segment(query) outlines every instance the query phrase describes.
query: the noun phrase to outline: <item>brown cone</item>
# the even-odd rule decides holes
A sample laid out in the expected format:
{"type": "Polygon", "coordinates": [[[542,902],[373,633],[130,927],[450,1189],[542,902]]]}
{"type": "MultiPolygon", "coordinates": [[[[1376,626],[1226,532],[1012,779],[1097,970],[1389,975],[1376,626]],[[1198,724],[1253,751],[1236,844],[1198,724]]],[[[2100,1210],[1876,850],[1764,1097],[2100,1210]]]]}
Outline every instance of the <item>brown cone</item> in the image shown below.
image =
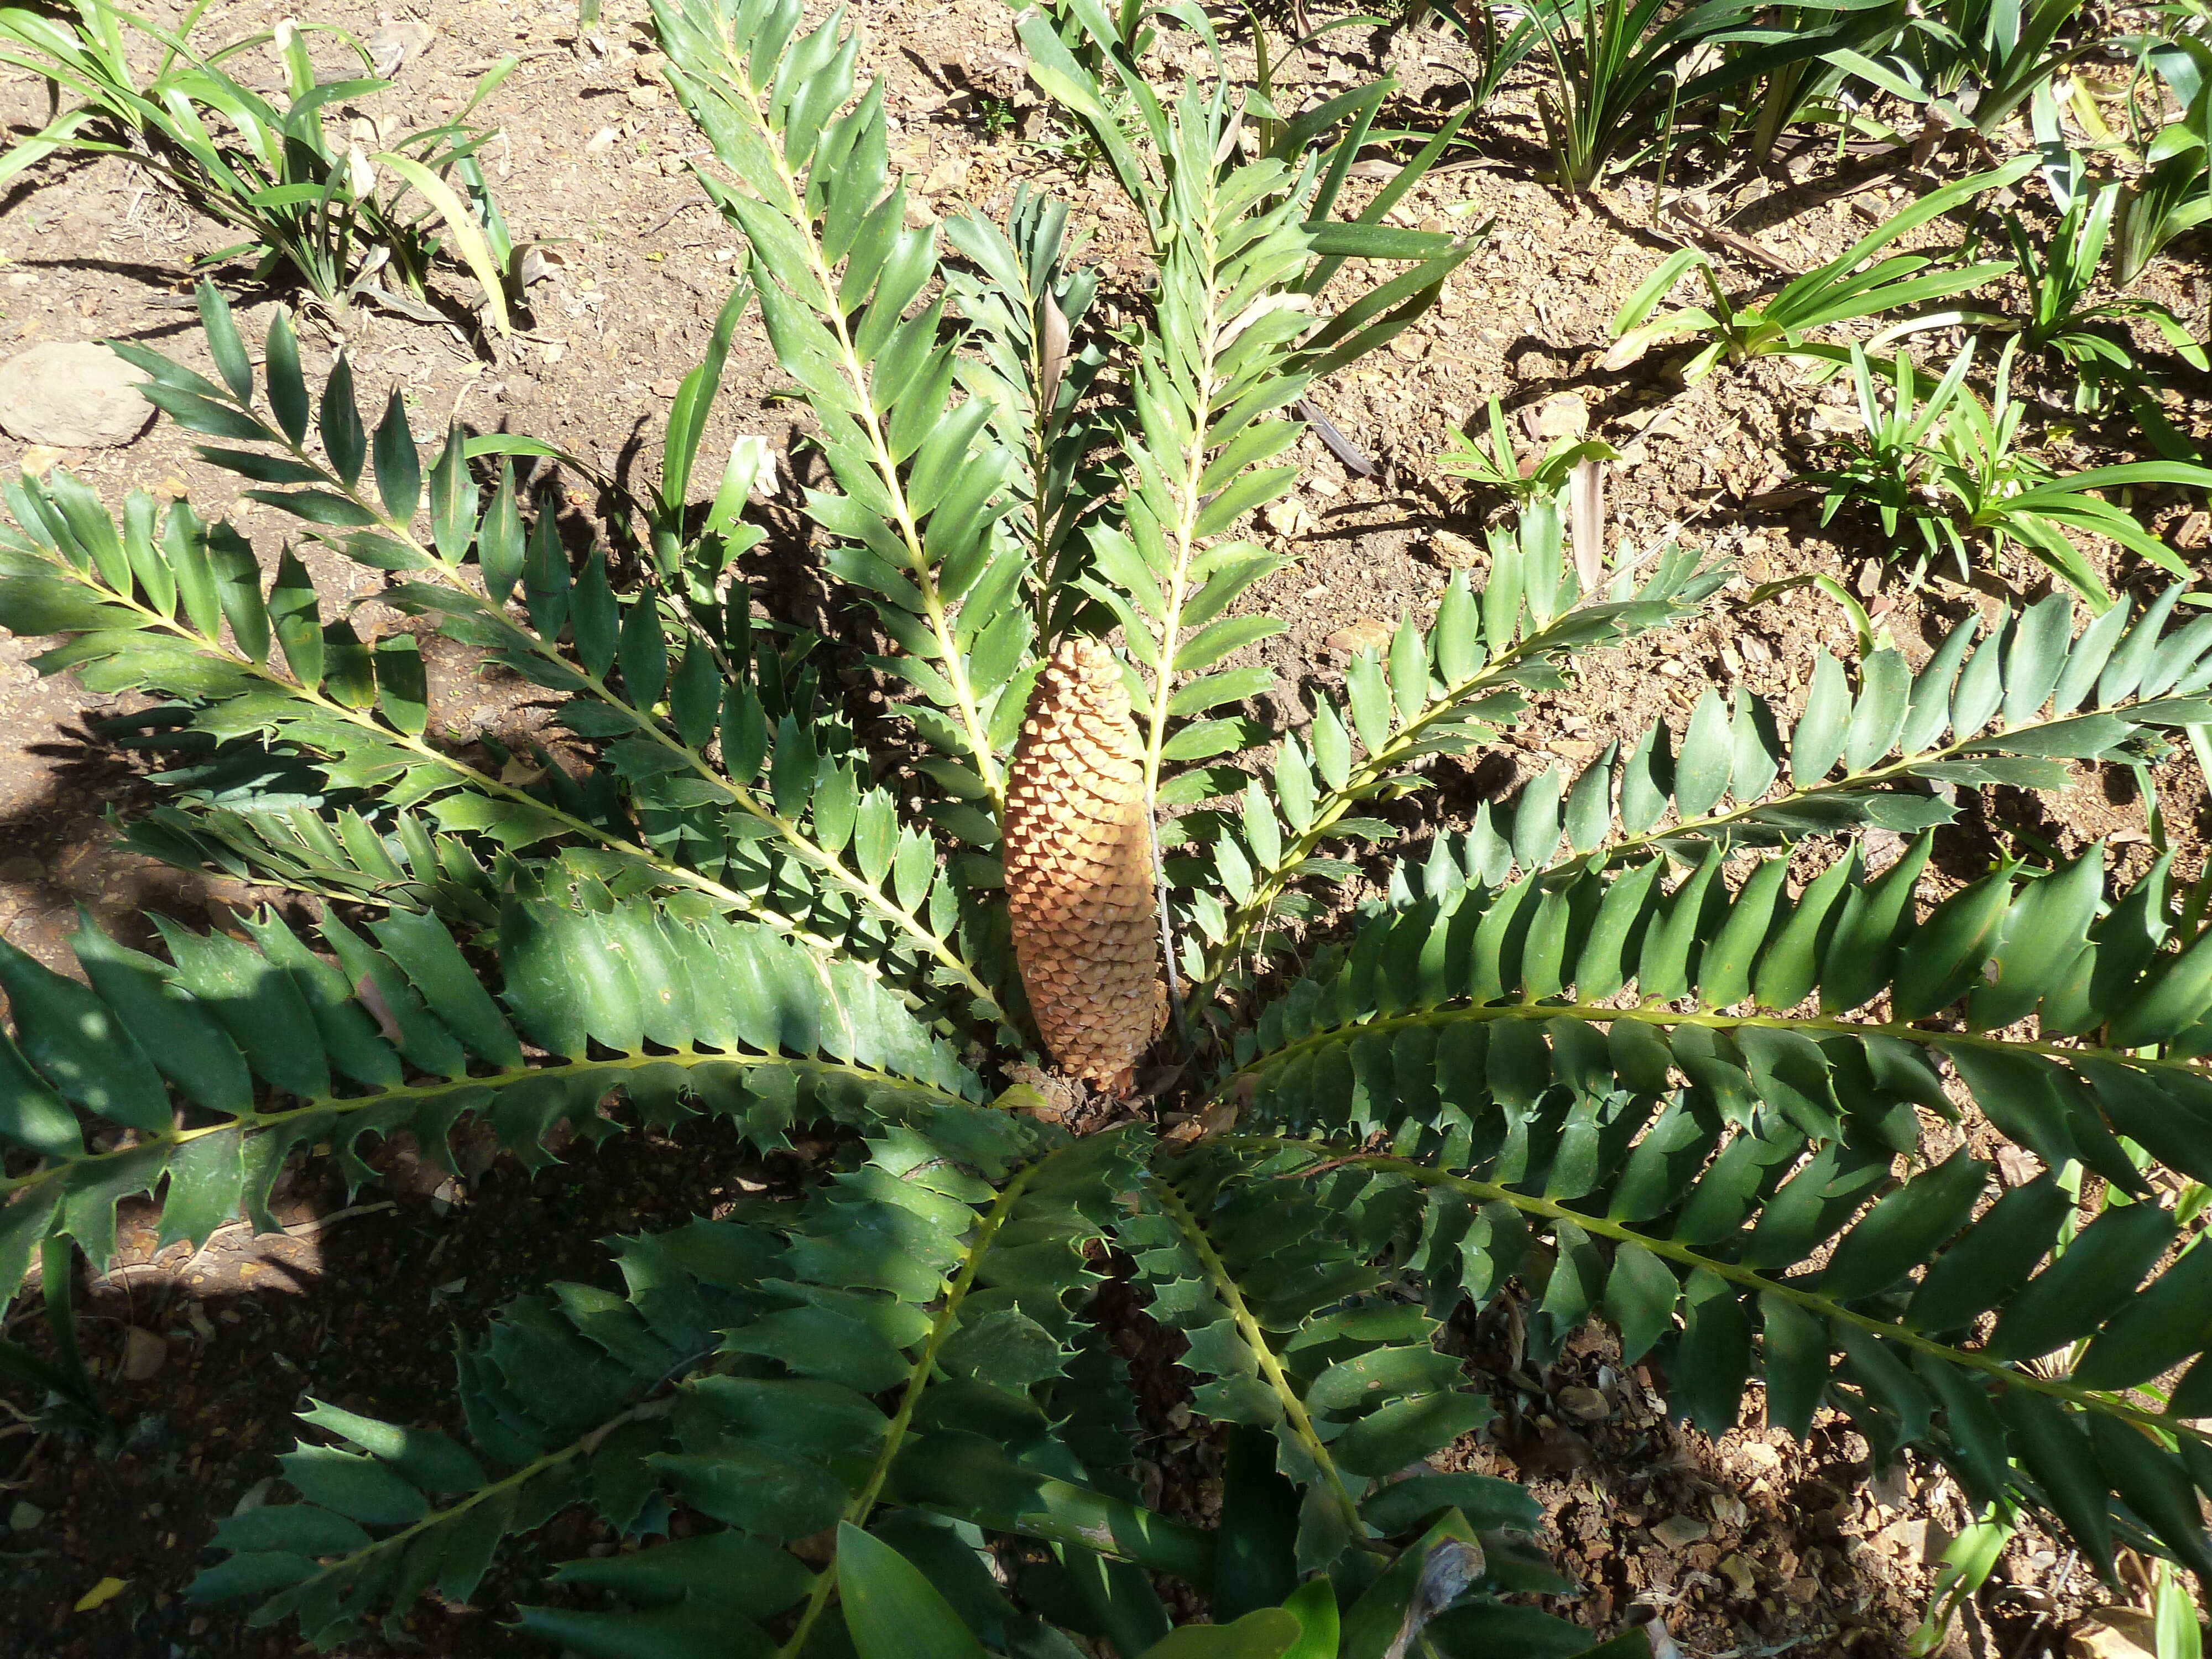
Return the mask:
{"type": "Polygon", "coordinates": [[[1009,775],[1004,850],[1008,902],[1019,969],[1042,1041],[1062,1070],[1119,1096],[1128,1091],[1136,1060],[1166,1023],[1166,1000],[1159,974],[1151,824],[1145,790],[1143,750],[1119,671],[1109,652],[1093,640],[1071,640],[1062,644],[1040,675],[1028,705],[1009,775]]]}

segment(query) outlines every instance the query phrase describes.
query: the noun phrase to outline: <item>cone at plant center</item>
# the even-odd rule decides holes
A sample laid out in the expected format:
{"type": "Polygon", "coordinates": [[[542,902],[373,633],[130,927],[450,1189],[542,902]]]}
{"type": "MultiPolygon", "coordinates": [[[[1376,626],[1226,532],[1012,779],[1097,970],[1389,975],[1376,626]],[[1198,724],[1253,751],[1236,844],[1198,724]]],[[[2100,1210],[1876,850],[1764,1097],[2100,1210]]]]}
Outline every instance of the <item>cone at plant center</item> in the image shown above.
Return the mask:
{"type": "Polygon", "coordinates": [[[1135,1062],[1165,1024],[1166,1000],[1159,970],[1151,817],[1144,782],[1144,751],[1118,668],[1109,650],[1093,640],[1063,641],[1038,678],[1026,711],[1009,777],[1005,840],[1006,885],[1018,965],[1040,1034],[1060,1069],[1120,1096],[1130,1088],[1135,1062]]]}

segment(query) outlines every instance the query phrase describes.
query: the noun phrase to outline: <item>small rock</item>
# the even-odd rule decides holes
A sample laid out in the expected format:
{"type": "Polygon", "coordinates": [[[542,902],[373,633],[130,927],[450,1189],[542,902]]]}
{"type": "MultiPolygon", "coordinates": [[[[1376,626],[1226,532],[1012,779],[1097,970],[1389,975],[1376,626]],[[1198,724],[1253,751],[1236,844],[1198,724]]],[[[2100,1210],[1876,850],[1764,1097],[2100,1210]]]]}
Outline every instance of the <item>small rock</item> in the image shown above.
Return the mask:
{"type": "Polygon", "coordinates": [[[610,126],[599,129],[585,144],[585,154],[595,156],[604,155],[611,151],[617,141],[619,135],[615,128],[610,126]]]}
{"type": "Polygon", "coordinates": [[[1594,1422],[1603,1420],[1610,1414],[1611,1407],[1604,1395],[1595,1389],[1580,1385],[1561,1389],[1557,1396],[1557,1402],[1561,1410],[1583,1421],[1594,1422]]]}
{"type": "Polygon", "coordinates": [[[27,1532],[34,1530],[41,1525],[46,1517],[46,1511],[27,1500],[19,1500],[12,1508],[9,1516],[9,1527],[14,1532],[27,1532]]]}
{"type": "Polygon", "coordinates": [[[1786,1588],[1785,1593],[1790,1601],[1800,1605],[1808,1605],[1819,1597],[1820,1587],[1818,1580],[1809,1576],[1802,1576],[1791,1580],[1786,1588]]]}
{"type": "Polygon", "coordinates": [[[1731,1554],[1719,1562],[1718,1571],[1729,1581],[1735,1596],[1738,1599],[1749,1600],[1756,1594],[1756,1580],[1751,1566],[1741,1554],[1731,1554]]]}
{"type": "Polygon", "coordinates": [[[1286,538],[1296,538],[1312,528],[1313,516],[1304,504],[1295,498],[1289,498],[1271,504],[1261,514],[1262,521],[1272,533],[1286,538]]]}
{"type": "Polygon", "coordinates": [[[2185,549],[2200,549],[2212,542],[2212,514],[2202,510],[2190,513],[2180,522],[2173,533],[2176,545],[2185,549]]]}
{"type": "Polygon", "coordinates": [[[2133,1609],[2109,1607],[2094,1609],[2084,1625],[2069,1634],[2064,1651],[2067,1659],[2151,1659],[2156,1650],[2156,1636],[2150,1616],[2133,1609]]]}
{"type": "Polygon", "coordinates": [[[1716,1521],[1731,1528],[1742,1528],[1748,1518],[1747,1509],[1741,1498],[1733,1493],[1715,1493],[1709,1500],[1708,1505],[1716,1521]]]}
{"type": "Polygon", "coordinates": [[[1942,1528],[1923,1518],[1897,1522],[1884,1528],[1879,1536],[1881,1547],[1887,1552],[1917,1564],[1928,1565],[1939,1561],[1951,1542],[1942,1528]]]}
{"type": "Polygon", "coordinates": [[[17,465],[24,475],[41,478],[56,465],[70,466],[76,459],[73,452],[44,444],[33,444],[26,447],[17,465]]]}
{"type": "Polygon", "coordinates": [[[1668,1548],[1680,1550],[1705,1539],[1710,1534],[1710,1527],[1705,1522],[1691,1516],[1674,1516],[1657,1523],[1651,1529],[1655,1539],[1668,1548]]]}
{"type": "Polygon", "coordinates": [[[1430,553],[1435,562],[1449,568],[1469,568],[1478,562],[1483,556],[1483,550],[1476,542],[1466,537],[1448,531],[1437,530],[1431,532],[1427,544],[1430,553]]]}
{"type": "Polygon", "coordinates": [[[653,108],[659,103],[662,95],[659,87],[650,82],[641,82],[628,89],[626,95],[627,100],[635,106],[641,108],[653,108]]]}
{"type": "Polygon", "coordinates": [[[130,443],[146,428],[155,410],[137,390],[143,376],[106,348],[89,342],[49,342],[28,349],[0,365],[0,428],[27,442],[61,447],[107,447],[130,443]]]}
{"type": "Polygon", "coordinates": [[[1543,400],[1534,410],[1534,433],[1541,440],[1578,439],[1588,434],[1589,412],[1583,398],[1574,392],[1562,392],[1543,400]]]}
{"type": "Polygon", "coordinates": [[[1849,437],[1864,431],[1864,424],[1858,411],[1851,407],[1821,404],[1812,410],[1808,422],[1809,431],[1816,441],[1849,437]]]}
{"type": "Polygon", "coordinates": [[[1878,1470],[1866,1486],[1867,1494],[1882,1509],[1900,1509],[1917,1494],[1917,1487],[1902,1462],[1899,1461],[1878,1470]]]}
{"type": "Polygon", "coordinates": [[[159,1371],[168,1356],[167,1344],[154,1332],[134,1327],[126,1330],[120,1375],[127,1381],[140,1382],[149,1380],[159,1371]]]}
{"type": "Polygon", "coordinates": [[[1330,650],[1352,656],[1367,650],[1379,651],[1387,648],[1392,638],[1392,631],[1387,624],[1370,617],[1360,617],[1327,636],[1323,643],[1330,650]]]}
{"type": "Polygon", "coordinates": [[[434,33],[428,26],[417,21],[408,20],[383,25],[368,34],[362,43],[370,55],[374,74],[378,78],[391,79],[408,57],[418,54],[428,46],[434,33]]]}

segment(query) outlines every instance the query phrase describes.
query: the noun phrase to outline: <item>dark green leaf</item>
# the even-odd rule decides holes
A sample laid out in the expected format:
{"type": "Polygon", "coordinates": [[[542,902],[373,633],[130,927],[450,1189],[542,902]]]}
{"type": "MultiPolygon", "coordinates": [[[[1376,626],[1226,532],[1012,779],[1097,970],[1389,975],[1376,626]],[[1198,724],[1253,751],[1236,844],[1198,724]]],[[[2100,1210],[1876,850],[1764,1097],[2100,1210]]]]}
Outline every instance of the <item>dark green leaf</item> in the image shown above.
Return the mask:
{"type": "Polygon", "coordinates": [[[325,666],[322,625],[314,586],[303,564],[289,547],[281,556],[277,574],[268,600],[269,617],[291,673],[302,687],[311,690],[321,686],[325,666]]]}
{"type": "Polygon", "coordinates": [[[422,482],[420,456],[410,427],[401,392],[395,386],[374,435],[374,455],[378,495],[392,522],[403,527],[411,520],[420,500],[422,482]]]}

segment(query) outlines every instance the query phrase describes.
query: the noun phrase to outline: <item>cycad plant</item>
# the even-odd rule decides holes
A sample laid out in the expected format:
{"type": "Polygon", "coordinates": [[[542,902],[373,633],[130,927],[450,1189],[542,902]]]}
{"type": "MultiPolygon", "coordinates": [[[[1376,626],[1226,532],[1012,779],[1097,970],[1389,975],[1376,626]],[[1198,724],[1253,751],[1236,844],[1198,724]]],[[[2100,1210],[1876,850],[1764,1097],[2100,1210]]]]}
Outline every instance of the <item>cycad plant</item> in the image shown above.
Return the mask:
{"type": "Polygon", "coordinates": [[[1725,579],[1674,547],[1585,591],[1551,534],[1499,535],[1480,586],[1464,577],[1280,731],[1261,717],[1269,676],[1237,654],[1280,627],[1246,601],[1282,561],[1234,532],[1291,481],[1291,403],[1425,304],[1466,245],[1330,217],[1369,102],[1300,124],[1248,159],[1224,88],[1154,94],[1097,8],[1073,3],[1115,97],[1048,27],[1024,26],[1040,81],[1084,120],[1146,216],[1160,281],[1126,343],[1079,332],[1089,282],[1063,266],[1063,216],[1024,199],[1007,226],[908,227],[877,88],[853,95],[853,39],[764,0],[661,0],[673,84],[713,143],[769,340],[813,415],[824,569],[871,605],[910,739],[885,754],[856,740],[826,643],[754,617],[734,500],[687,514],[685,483],[744,289],[676,409],[658,492],[578,558],[510,469],[532,440],[451,434],[428,469],[398,405],[368,428],[342,360],[313,397],[286,323],[272,327],[263,378],[211,289],[202,311],[216,380],[141,352],[163,408],[320,541],[393,579],[380,598],[544,687],[575,744],[494,770],[430,736],[416,637],[363,641],[288,552],[269,591],[235,533],[133,495],[118,520],[67,473],[9,487],[0,623],[63,638],[43,666],[161,700],[140,726],[193,761],[139,844],[331,899],[310,936],[268,910],[234,937],[162,924],[160,956],[81,930],[82,983],[1,946],[0,1284],[112,1253],[115,1201],[159,1190],[165,1241],[203,1237],[319,1143],[361,1179],[372,1141],[408,1129],[433,1158],[466,1116],[534,1164],[564,1121],[578,1144],[706,1112],[769,1149],[814,1125],[836,1144],[794,1191],[611,1247],[623,1288],[562,1283],[519,1298],[459,1352],[457,1435],[318,1405],[282,1472],[297,1497],[225,1521],[198,1596],[244,1596],[329,1647],[430,1592],[467,1600],[503,1539],[584,1503],[625,1545],[554,1571],[592,1604],[522,1607],[521,1626],[582,1655],[1073,1653],[1328,1656],[1568,1652],[1600,1638],[1501,1598],[1569,1587],[1523,1547],[1540,1510],[1513,1486],[1439,1466],[1491,1413],[1453,1322],[1465,1306],[1516,1297],[1540,1359],[1595,1315],[1705,1429],[1735,1423],[1754,1376],[1778,1425],[1844,1412],[1882,1459],[1939,1458],[1981,1504],[2040,1507],[2108,1577],[2123,1544],[2212,1572],[2198,1503],[2212,1480],[2201,1191],[2212,1170],[2212,960],[2201,892],[2170,892],[2168,861],[2110,891],[2103,854],[1931,875],[1932,836],[1976,786],[2055,787],[2081,763],[2142,763],[2212,714],[2212,626],[2172,624],[2179,589],[2077,623],[2065,598],[1948,635],[1917,672],[1894,650],[1818,666],[1798,714],[1708,693],[1678,737],[1662,726],[1404,853],[1378,811],[1565,685],[1576,657],[1695,615],[1725,579]],[[1190,1410],[1226,1448],[1218,1522],[1148,1508],[1135,1469],[1136,1405],[1113,1337],[1138,1312],[1185,1338],[1190,1410]],[[1014,1070],[1041,1057],[1098,1085],[1071,1110],[1014,1070]],[[1339,312],[1322,295],[1347,258],[1401,264],[1339,312]],[[1374,866],[1371,901],[1339,927],[1322,897],[1374,866]],[[1878,873],[1854,833],[1869,824],[1916,837],[1878,873]],[[1960,1133],[1969,1102],[2021,1163],[1960,1133]]]}

